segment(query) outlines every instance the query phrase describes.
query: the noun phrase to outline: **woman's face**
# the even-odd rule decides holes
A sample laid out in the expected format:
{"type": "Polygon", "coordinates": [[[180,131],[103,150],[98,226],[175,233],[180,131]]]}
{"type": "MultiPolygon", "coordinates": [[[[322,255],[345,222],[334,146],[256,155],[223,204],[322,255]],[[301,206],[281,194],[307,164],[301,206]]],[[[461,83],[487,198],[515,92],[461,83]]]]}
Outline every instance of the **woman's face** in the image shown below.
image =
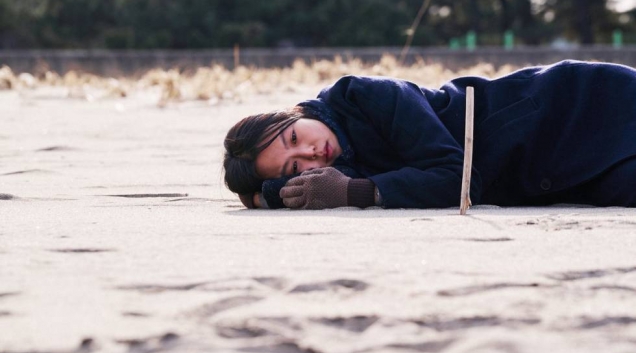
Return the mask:
{"type": "Polygon", "coordinates": [[[342,152],[341,148],[334,133],[323,123],[314,119],[301,118],[284,130],[269,146],[259,153],[255,161],[257,173],[263,178],[272,179],[301,172],[312,169],[330,166],[342,152]]]}

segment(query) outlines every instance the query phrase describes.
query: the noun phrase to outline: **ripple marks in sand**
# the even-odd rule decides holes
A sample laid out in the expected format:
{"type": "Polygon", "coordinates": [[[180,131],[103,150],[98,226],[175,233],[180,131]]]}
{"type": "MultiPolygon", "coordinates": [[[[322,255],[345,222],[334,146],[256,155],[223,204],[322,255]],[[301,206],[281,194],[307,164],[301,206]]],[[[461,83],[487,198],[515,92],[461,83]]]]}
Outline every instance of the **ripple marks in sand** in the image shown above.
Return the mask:
{"type": "Polygon", "coordinates": [[[141,353],[167,351],[173,349],[177,346],[180,336],[172,332],[168,332],[162,335],[136,339],[128,339],[116,340],[117,343],[127,345],[129,352],[141,353]]]}
{"type": "Polygon", "coordinates": [[[556,216],[549,216],[528,220],[528,221],[516,223],[519,226],[534,226],[546,231],[582,230],[591,230],[600,228],[623,229],[632,229],[636,226],[636,222],[628,220],[616,219],[587,219],[556,216]]]}
{"type": "Polygon", "coordinates": [[[346,279],[339,279],[331,281],[302,284],[298,285],[291,290],[290,293],[300,293],[318,291],[336,290],[343,289],[348,289],[354,291],[361,291],[365,290],[370,286],[365,282],[356,280],[346,279]]]}
{"type": "Polygon", "coordinates": [[[17,199],[17,197],[11,194],[5,193],[0,193],[0,200],[10,200],[17,199]]]}
{"type": "Polygon", "coordinates": [[[291,321],[291,319],[284,317],[278,318],[252,318],[236,322],[216,323],[216,333],[221,337],[229,339],[238,339],[264,337],[274,337],[283,338],[288,336],[295,337],[295,332],[300,331],[301,327],[291,321]]]}
{"type": "Polygon", "coordinates": [[[437,295],[442,296],[452,297],[457,296],[463,296],[475,294],[485,292],[505,289],[512,288],[536,288],[555,287],[552,285],[547,285],[536,283],[496,283],[494,284],[480,285],[457,288],[455,289],[441,290],[437,292],[437,295]]]}
{"type": "Polygon", "coordinates": [[[0,299],[1,299],[13,296],[16,296],[22,293],[18,292],[0,292],[0,299]]]}
{"type": "Polygon", "coordinates": [[[287,285],[287,281],[283,278],[277,277],[255,277],[252,279],[260,284],[261,284],[270,288],[278,290],[282,290],[287,285]]]}
{"type": "Polygon", "coordinates": [[[124,317],[140,318],[144,318],[151,317],[152,315],[148,313],[143,312],[131,311],[125,311],[120,314],[124,317]]]}
{"type": "Polygon", "coordinates": [[[159,293],[167,291],[187,291],[204,285],[209,282],[197,282],[195,283],[184,284],[178,285],[166,285],[146,284],[142,284],[119,286],[115,289],[137,291],[145,293],[159,293]]]}
{"type": "Polygon", "coordinates": [[[244,347],[250,349],[254,347],[248,343],[263,345],[264,341],[268,343],[268,347],[276,347],[282,344],[295,344],[296,340],[302,337],[302,333],[306,331],[306,327],[301,323],[305,320],[293,319],[289,317],[251,317],[238,320],[223,320],[214,324],[215,329],[218,336],[227,339],[235,340],[240,344],[249,344],[244,347]]]}
{"type": "Polygon", "coordinates": [[[586,279],[591,278],[597,278],[615,275],[636,272],[636,266],[634,267],[615,268],[605,269],[601,269],[581,271],[573,271],[561,272],[547,275],[548,278],[560,281],[573,281],[586,279]]]}
{"type": "Polygon", "coordinates": [[[69,146],[59,145],[54,145],[56,146],[51,146],[43,148],[38,149],[35,151],[40,152],[47,152],[64,151],[68,151],[77,150],[74,148],[69,146]]]}
{"type": "Polygon", "coordinates": [[[366,330],[376,322],[379,318],[376,316],[366,316],[358,315],[360,316],[344,317],[326,318],[322,318],[312,319],[312,321],[328,326],[353,332],[360,333],[366,330]]]}
{"type": "Polygon", "coordinates": [[[147,293],[157,293],[167,291],[181,291],[196,290],[217,292],[240,291],[265,290],[265,291],[280,290],[286,286],[286,279],[277,277],[256,277],[252,278],[232,278],[219,280],[200,282],[193,282],[181,284],[136,284],[124,285],[115,287],[116,289],[137,291],[147,293]]]}
{"type": "Polygon", "coordinates": [[[58,249],[49,249],[49,251],[54,252],[62,253],[81,254],[94,253],[113,252],[117,250],[110,248],[60,248],[58,249]]]}
{"type": "Polygon", "coordinates": [[[134,198],[163,198],[184,197],[188,197],[188,193],[149,193],[147,194],[123,194],[105,195],[102,196],[106,196],[111,197],[134,198]]]}
{"type": "Polygon", "coordinates": [[[347,331],[351,333],[359,334],[365,331],[379,320],[378,316],[372,315],[368,316],[364,315],[358,315],[347,317],[329,317],[301,318],[293,319],[286,317],[279,317],[251,318],[242,320],[238,322],[233,322],[217,323],[216,328],[217,332],[221,337],[233,339],[238,338],[246,338],[265,337],[263,336],[286,338],[297,337],[299,332],[308,332],[316,324],[329,327],[334,329],[347,331]]]}
{"type": "Polygon", "coordinates": [[[417,343],[405,343],[391,344],[384,347],[391,349],[396,349],[420,352],[440,352],[444,350],[456,341],[455,339],[445,339],[447,340],[432,341],[428,341],[417,343]]]}
{"type": "Polygon", "coordinates": [[[253,325],[244,325],[242,326],[220,326],[216,328],[217,334],[221,337],[229,339],[238,339],[249,338],[262,337],[272,335],[272,332],[269,331],[262,327],[257,326],[253,325]]]}
{"type": "Polygon", "coordinates": [[[514,239],[507,237],[498,237],[496,238],[463,238],[462,240],[466,241],[477,242],[502,242],[513,241],[514,239]]]}
{"type": "Polygon", "coordinates": [[[611,316],[598,319],[584,319],[582,323],[577,327],[583,329],[595,329],[600,327],[609,326],[624,326],[634,324],[636,324],[636,317],[624,316],[611,316]]]}
{"type": "Polygon", "coordinates": [[[22,170],[11,172],[0,174],[0,176],[7,176],[31,173],[52,173],[51,171],[40,169],[31,169],[27,170],[22,170]]]}
{"type": "Polygon", "coordinates": [[[224,311],[238,307],[251,304],[260,301],[264,299],[263,297],[246,295],[242,296],[238,296],[226,298],[217,301],[213,303],[204,305],[194,311],[195,315],[203,317],[211,317],[215,315],[220,312],[224,311]]]}
{"type": "Polygon", "coordinates": [[[598,285],[590,287],[590,289],[595,290],[605,290],[620,291],[636,293],[636,288],[627,286],[615,285],[598,285]]]}
{"type": "Polygon", "coordinates": [[[461,330],[479,327],[491,327],[495,326],[506,327],[516,327],[540,324],[541,320],[537,318],[504,318],[496,316],[476,316],[472,317],[467,317],[443,319],[435,318],[413,321],[420,326],[430,328],[439,331],[450,331],[461,330]]]}
{"type": "Polygon", "coordinates": [[[242,352],[267,353],[319,353],[320,351],[307,347],[301,347],[298,343],[294,342],[282,342],[277,344],[269,345],[265,345],[249,347],[241,348],[238,350],[242,352]]]}

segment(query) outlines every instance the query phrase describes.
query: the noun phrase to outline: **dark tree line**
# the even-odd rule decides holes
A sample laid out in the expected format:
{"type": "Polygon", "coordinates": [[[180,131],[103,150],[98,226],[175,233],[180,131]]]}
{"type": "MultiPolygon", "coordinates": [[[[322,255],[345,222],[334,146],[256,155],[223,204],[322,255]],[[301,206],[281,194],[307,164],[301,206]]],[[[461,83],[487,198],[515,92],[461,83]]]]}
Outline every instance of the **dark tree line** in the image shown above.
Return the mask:
{"type": "MultiPolygon", "coordinates": [[[[0,48],[86,48],[139,49],[162,48],[227,48],[237,44],[244,47],[319,46],[400,46],[404,44],[407,32],[423,0],[178,0],[0,0],[0,48]]],[[[514,32],[516,44],[527,45],[547,44],[558,38],[581,44],[610,43],[614,30],[621,29],[625,34],[625,40],[630,42],[636,29],[634,22],[635,13],[617,14],[607,7],[608,0],[433,0],[414,35],[413,46],[445,46],[454,38],[462,38],[472,29],[477,35],[479,45],[501,45],[503,32],[514,32]]]]}

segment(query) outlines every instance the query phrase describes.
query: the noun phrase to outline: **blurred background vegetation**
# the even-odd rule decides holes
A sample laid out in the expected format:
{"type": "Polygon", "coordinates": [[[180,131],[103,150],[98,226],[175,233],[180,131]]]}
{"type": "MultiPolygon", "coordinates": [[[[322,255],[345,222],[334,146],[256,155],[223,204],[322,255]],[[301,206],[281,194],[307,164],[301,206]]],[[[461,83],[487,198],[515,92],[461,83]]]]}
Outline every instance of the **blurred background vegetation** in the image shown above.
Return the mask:
{"type": "MultiPolygon", "coordinates": [[[[244,47],[321,47],[400,46],[404,44],[409,28],[422,4],[421,0],[162,0],[0,0],[0,49],[23,49],[42,48],[71,49],[75,48],[138,49],[228,48],[237,45],[244,47]]],[[[613,10],[614,0],[432,0],[414,35],[413,46],[446,46],[458,38],[464,38],[467,32],[475,31],[479,46],[502,45],[504,32],[514,33],[515,45],[545,45],[557,43],[588,44],[609,44],[620,29],[625,43],[636,43],[636,10],[620,13],[613,10]]]]}

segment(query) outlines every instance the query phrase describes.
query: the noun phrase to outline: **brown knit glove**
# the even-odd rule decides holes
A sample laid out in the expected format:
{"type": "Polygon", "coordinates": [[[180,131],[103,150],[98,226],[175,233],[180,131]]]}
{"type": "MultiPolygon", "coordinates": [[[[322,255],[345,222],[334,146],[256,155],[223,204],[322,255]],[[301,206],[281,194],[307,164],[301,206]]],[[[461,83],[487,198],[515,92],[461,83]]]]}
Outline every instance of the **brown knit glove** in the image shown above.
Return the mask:
{"type": "Polygon", "coordinates": [[[301,175],[290,180],[285,185],[280,191],[280,196],[287,207],[297,209],[321,209],[348,206],[365,207],[372,206],[374,202],[373,195],[375,185],[368,179],[351,179],[333,167],[328,167],[305,171],[301,175]]]}

